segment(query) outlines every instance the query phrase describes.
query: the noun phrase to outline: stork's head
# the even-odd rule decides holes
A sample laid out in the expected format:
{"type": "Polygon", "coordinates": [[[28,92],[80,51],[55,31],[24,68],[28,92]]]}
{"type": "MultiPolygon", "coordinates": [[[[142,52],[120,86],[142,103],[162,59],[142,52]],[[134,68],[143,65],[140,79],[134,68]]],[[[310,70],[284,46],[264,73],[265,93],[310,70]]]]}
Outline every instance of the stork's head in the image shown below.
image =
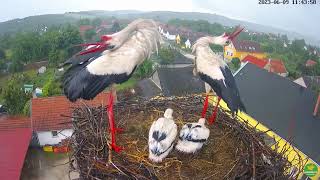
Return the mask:
{"type": "Polygon", "coordinates": [[[227,45],[236,37],[237,37],[244,28],[243,28],[239,26],[230,34],[228,33],[224,33],[220,36],[214,37],[213,36],[212,43],[215,44],[223,46],[227,45]]]}
{"type": "Polygon", "coordinates": [[[115,44],[113,41],[114,41],[111,35],[104,35],[102,36],[101,37],[101,42],[105,43],[107,45],[107,49],[111,49],[115,48],[116,45],[115,44]]]}

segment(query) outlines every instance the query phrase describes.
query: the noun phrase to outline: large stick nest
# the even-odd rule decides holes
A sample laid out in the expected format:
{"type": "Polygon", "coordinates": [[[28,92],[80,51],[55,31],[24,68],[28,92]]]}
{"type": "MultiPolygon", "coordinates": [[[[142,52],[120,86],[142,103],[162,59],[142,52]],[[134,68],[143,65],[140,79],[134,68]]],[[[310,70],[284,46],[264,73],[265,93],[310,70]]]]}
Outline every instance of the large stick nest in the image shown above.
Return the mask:
{"type": "MultiPolygon", "coordinates": [[[[261,132],[247,122],[237,120],[238,117],[232,118],[227,111],[220,109],[217,120],[214,125],[210,126],[210,136],[208,142],[200,151],[195,154],[181,154],[174,150],[169,155],[162,163],[152,163],[148,158],[148,131],[153,121],[162,116],[165,109],[169,107],[175,111],[173,115],[179,128],[187,122],[194,122],[199,120],[203,104],[203,98],[200,96],[193,96],[164,98],[163,97],[146,100],[138,98],[120,101],[114,107],[115,118],[117,126],[126,130],[122,133],[117,135],[117,144],[126,149],[120,153],[112,152],[109,147],[110,139],[107,115],[105,106],[95,107],[90,107],[86,105],[74,109],[73,118],[74,133],[71,138],[71,144],[74,152],[71,156],[71,167],[73,171],[78,171],[81,179],[202,179],[290,179],[290,170],[293,166],[292,162],[288,162],[287,155],[289,150],[289,146],[279,148],[279,143],[272,139],[266,143],[266,132],[261,132]],[[276,146],[276,150],[272,149],[270,143],[276,146]]],[[[297,157],[295,161],[296,170],[297,174],[301,172],[303,165],[302,157],[297,157]]],[[[208,110],[212,110],[212,105],[208,110]]],[[[291,178],[296,179],[295,175],[291,178]]]]}

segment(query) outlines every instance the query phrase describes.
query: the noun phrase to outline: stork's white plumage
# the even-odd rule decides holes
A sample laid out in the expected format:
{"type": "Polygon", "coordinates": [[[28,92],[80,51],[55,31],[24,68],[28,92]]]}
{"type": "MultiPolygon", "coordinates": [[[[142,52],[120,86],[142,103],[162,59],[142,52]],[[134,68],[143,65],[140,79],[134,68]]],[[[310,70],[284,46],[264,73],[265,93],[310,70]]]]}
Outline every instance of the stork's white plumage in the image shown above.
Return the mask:
{"type": "Polygon", "coordinates": [[[181,152],[188,153],[193,153],[201,149],[203,145],[207,140],[209,136],[210,132],[208,128],[205,125],[205,120],[206,119],[203,118],[199,119],[198,123],[189,123],[184,125],[181,130],[179,136],[179,140],[176,146],[176,149],[181,152]]]}
{"type": "Polygon", "coordinates": [[[177,135],[177,126],[174,121],[172,116],[173,110],[171,109],[167,109],[164,114],[164,117],[159,118],[157,121],[154,121],[149,131],[149,142],[148,140],[149,148],[149,159],[155,162],[161,162],[170,152],[173,149],[174,141],[177,135]]]}
{"type": "Polygon", "coordinates": [[[134,21],[121,31],[111,35],[102,36],[102,41],[99,45],[91,46],[69,59],[65,64],[72,64],[63,77],[64,93],[70,101],[74,101],[79,98],[88,99],[92,99],[107,87],[114,83],[122,83],[126,81],[130,78],[137,66],[150,56],[153,51],[157,50],[160,39],[161,38],[154,21],[150,20],[139,19],[134,21]]]}
{"type": "Polygon", "coordinates": [[[242,29],[241,30],[237,30],[231,35],[224,34],[220,36],[214,37],[209,36],[200,38],[196,41],[192,48],[192,51],[195,55],[195,65],[194,74],[198,74],[202,80],[209,84],[211,88],[215,91],[215,93],[225,101],[232,112],[237,114],[238,110],[245,111],[245,108],[240,98],[239,92],[236,83],[232,74],[228,66],[222,58],[217,54],[212,51],[209,45],[211,44],[215,44],[223,46],[228,44],[231,38],[240,33],[242,29]]]}

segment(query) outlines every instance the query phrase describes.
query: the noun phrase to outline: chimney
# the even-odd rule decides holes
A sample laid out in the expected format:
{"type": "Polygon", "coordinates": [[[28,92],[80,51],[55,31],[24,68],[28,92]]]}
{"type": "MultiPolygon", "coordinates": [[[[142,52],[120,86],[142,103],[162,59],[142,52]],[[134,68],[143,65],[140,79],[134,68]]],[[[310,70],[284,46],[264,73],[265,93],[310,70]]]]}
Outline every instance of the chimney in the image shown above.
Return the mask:
{"type": "Polygon", "coordinates": [[[318,112],[320,104],[320,91],[315,105],[315,106],[313,114],[313,116],[316,116],[318,112]]]}

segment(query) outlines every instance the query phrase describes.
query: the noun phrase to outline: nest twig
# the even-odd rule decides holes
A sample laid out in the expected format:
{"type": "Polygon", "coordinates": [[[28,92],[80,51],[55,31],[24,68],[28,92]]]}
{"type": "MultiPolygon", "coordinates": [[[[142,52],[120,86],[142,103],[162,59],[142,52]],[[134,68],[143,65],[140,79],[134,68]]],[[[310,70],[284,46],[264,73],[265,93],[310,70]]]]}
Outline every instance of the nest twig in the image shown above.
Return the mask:
{"type": "Polygon", "coordinates": [[[126,149],[121,153],[115,153],[110,150],[109,145],[109,135],[108,118],[104,106],[96,107],[90,107],[85,105],[74,109],[72,122],[74,129],[74,133],[71,139],[71,143],[73,150],[71,157],[72,167],[80,173],[80,179],[184,179],[248,179],[252,178],[257,179],[295,179],[297,175],[302,171],[303,161],[301,156],[296,157],[294,162],[288,162],[289,143],[280,148],[279,142],[272,139],[275,149],[272,149],[270,144],[266,143],[267,132],[261,132],[244,120],[236,120],[240,117],[231,118],[230,112],[220,109],[218,118],[215,124],[210,127],[211,134],[207,143],[201,151],[192,155],[185,155],[174,151],[161,163],[157,164],[153,163],[148,160],[148,148],[147,144],[148,134],[152,121],[163,115],[163,111],[170,106],[174,111],[174,116],[179,128],[186,122],[198,121],[203,103],[203,97],[196,95],[192,96],[178,97],[161,97],[148,100],[138,98],[128,99],[125,101],[120,101],[114,106],[115,114],[115,118],[118,126],[125,127],[125,132],[117,137],[118,143],[126,149]],[[294,164],[297,173],[293,175],[289,173],[294,164]]]}

